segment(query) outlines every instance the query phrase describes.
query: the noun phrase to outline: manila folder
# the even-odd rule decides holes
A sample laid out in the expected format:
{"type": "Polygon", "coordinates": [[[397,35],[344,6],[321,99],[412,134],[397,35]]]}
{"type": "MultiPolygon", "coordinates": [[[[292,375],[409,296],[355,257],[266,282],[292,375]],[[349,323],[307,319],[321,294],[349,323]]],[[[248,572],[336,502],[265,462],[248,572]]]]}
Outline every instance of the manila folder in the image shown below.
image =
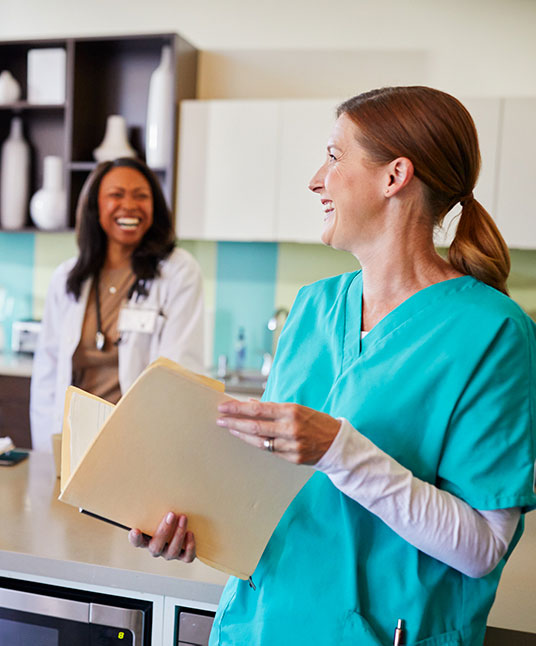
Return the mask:
{"type": "Polygon", "coordinates": [[[288,506],[312,474],[312,468],[292,464],[269,453],[250,446],[216,424],[218,403],[229,399],[220,383],[189,372],[172,361],[159,358],[144,371],[110,412],[104,401],[70,386],[66,401],[64,428],[69,427],[71,450],[65,447],[62,456],[62,479],[60,500],[129,527],[135,527],[150,535],[168,511],[187,514],[189,529],[195,534],[197,557],[211,566],[244,579],[252,574],[274,529],[288,506]],[[88,419],[99,425],[92,440],[88,440],[88,419]],[[80,435],[85,454],[74,448],[79,427],[84,430],[80,435]],[[84,405],[72,405],[80,396],[88,398],[84,405]]]}

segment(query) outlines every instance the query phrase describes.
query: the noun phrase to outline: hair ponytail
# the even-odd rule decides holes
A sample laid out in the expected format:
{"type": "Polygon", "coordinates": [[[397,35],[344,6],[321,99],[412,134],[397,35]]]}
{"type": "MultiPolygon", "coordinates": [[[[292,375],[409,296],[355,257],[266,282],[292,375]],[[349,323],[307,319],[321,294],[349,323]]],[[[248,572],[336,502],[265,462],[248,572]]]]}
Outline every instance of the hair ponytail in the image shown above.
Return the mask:
{"type": "Polygon", "coordinates": [[[508,295],[506,282],[510,269],[510,257],[508,248],[493,219],[480,203],[471,196],[462,201],[462,209],[455,237],[449,248],[448,257],[450,264],[461,273],[468,274],[508,295]]]}
{"type": "Polygon", "coordinates": [[[467,109],[454,97],[438,90],[422,86],[382,88],[361,94],[342,103],[337,110],[337,115],[347,114],[356,123],[358,143],[366,149],[371,160],[382,165],[400,157],[407,157],[412,161],[416,177],[423,183],[425,204],[434,225],[440,224],[447,213],[458,201],[463,205],[456,235],[447,255],[453,267],[462,273],[470,275],[507,294],[506,281],[510,267],[508,248],[492,218],[470,193],[477,181],[480,169],[480,154],[475,124],[467,109]]]}

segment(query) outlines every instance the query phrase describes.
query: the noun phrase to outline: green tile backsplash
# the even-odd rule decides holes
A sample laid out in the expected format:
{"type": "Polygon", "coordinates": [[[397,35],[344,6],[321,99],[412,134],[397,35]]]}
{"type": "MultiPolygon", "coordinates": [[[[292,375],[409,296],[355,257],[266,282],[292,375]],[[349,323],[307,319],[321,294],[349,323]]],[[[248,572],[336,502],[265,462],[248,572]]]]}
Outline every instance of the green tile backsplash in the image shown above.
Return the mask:
{"type": "MultiPolygon", "coordinates": [[[[202,241],[182,241],[181,245],[196,257],[201,266],[204,282],[207,315],[205,356],[211,364],[219,353],[227,354],[232,358],[238,325],[244,325],[249,348],[248,368],[259,368],[263,352],[270,349],[270,336],[264,326],[272,312],[279,307],[290,309],[299,288],[318,279],[358,268],[358,262],[349,254],[336,251],[319,244],[277,243],[222,243],[202,241]]],[[[76,253],[75,233],[48,234],[42,233],[5,233],[0,233],[0,286],[8,290],[15,298],[13,313],[15,317],[41,317],[47,288],[52,272],[58,264],[76,253]]],[[[536,250],[511,250],[512,269],[508,285],[512,297],[536,320],[536,250]]]]}

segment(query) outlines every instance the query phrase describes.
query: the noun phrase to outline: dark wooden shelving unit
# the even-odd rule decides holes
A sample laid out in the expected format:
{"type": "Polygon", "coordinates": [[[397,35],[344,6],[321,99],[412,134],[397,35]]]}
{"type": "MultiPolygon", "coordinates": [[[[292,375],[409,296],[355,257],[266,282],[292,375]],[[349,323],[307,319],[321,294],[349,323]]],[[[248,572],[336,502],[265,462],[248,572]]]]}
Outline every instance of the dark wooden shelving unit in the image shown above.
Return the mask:
{"type": "Polygon", "coordinates": [[[41,104],[29,103],[26,101],[18,101],[13,103],[7,104],[0,104],[0,110],[6,110],[15,113],[20,113],[33,110],[37,111],[60,110],[64,110],[66,106],[66,103],[58,104],[41,104]]]}
{"type": "MultiPolygon", "coordinates": [[[[30,196],[42,186],[43,160],[46,155],[57,155],[63,159],[70,228],[74,228],[76,205],[80,191],[87,177],[96,165],[92,151],[98,147],[104,136],[107,116],[120,113],[126,120],[130,142],[140,158],[145,159],[145,127],[149,86],[151,74],[159,64],[162,47],[166,45],[171,47],[175,73],[174,122],[170,135],[173,141],[172,152],[165,168],[154,169],[160,181],[168,203],[172,210],[175,204],[178,120],[178,103],[185,98],[196,98],[197,50],[178,34],[155,34],[14,41],[0,41],[1,68],[9,70],[20,84],[22,92],[21,100],[0,107],[0,144],[8,137],[11,120],[15,115],[22,118],[25,138],[30,145],[31,157],[30,196]],[[26,101],[27,73],[27,56],[30,49],[63,47],[66,51],[66,84],[65,103],[55,105],[31,104],[26,101]]],[[[28,213],[24,231],[35,231],[28,213]]]]}
{"type": "Polygon", "coordinates": [[[74,172],[79,171],[91,171],[97,166],[97,162],[70,162],[68,165],[69,169],[74,172]]]}

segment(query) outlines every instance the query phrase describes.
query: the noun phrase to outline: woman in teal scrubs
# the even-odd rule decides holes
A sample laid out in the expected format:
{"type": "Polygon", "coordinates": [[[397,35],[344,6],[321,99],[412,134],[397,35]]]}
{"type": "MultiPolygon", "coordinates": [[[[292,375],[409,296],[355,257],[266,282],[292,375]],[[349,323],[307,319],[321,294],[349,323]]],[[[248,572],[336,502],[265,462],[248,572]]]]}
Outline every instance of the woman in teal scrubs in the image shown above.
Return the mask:
{"type": "MultiPolygon", "coordinates": [[[[355,255],[363,269],[316,283],[300,290],[282,335],[263,402],[222,403],[219,424],[243,440],[284,460],[314,465],[317,470],[287,510],[271,538],[250,583],[231,578],[223,594],[211,636],[211,644],[284,646],[308,644],[376,646],[392,644],[395,626],[402,618],[406,644],[425,646],[481,646],[487,618],[504,564],[523,533],[523,513],[536,506],[534,487],[536,386],[535,382],[536,326],[506,294],[509,259],[507,247],[488,213],[472,195],[481,163],[472,117],[454,97],[426,87],[385,88],[360,95],[340,105],[326,160],[309,185],[320,199],[325,215],[322,242],[355,255]],[[435,252],[432,230],[458,202],[462,206],[457,232],[446,261],[435,252]]],[[[195,556],[195,543],[182,515],[169,514],[147,545],[137,530],[131,533],[132,544],[148,546],[153,554],[190,561],[195,556]]]]}

